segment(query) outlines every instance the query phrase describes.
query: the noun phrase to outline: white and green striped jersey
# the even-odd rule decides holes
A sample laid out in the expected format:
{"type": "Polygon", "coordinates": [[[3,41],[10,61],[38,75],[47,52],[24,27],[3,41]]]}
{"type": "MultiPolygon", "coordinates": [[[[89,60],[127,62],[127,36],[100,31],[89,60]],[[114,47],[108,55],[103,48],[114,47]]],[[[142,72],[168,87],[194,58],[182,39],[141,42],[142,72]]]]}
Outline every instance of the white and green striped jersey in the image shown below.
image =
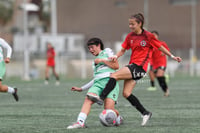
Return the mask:
{"type": "Polygon", "coordinates": [[[4,39],[0,38],[0,61],[3,61],[4,60],[3,53],[3,49],[1,48],[6,48],[7,50],[7,56],[5,57],[10,58],[11,58],[12,50],[12,48],[10,46],[4,39]]]}
{"type": "MultiPolygon", "coordinates": [[[[93,61],[93,71],[94,71],[93,75],[94,79],[98,79],[108,77],[111,75],[109,74],[115,72],[115,70],[109,67],[103,63],[95,64],[93,61]]],[[[103,50],[99,53],[99,54],[95,59],[97,58],[102,59],[108,59],[108,58],[113,56],[114,54],[112,50],[113,49],[107,48],[103,50]]]]}
{"type": "MultiPolygon", "coordinates": [[[[83,89],[81,90],[86,90],[90,88],[94,83],[94,80],[97,80],[103,78],[109,77],[111,73],[115,72],[115,70],[109,67],[103,63],[100,63],[95,65],[94,61],[93,63],[93,76],[94,78],[89,82],[81,87],[83,89]]],[[[112,50],[113,49],[107,48],[103,50],[99,53],[99,55],[94,59],[98,58],[103,59],[108,59],[108,58],[113,56],[114,54],[112,50]]]]}

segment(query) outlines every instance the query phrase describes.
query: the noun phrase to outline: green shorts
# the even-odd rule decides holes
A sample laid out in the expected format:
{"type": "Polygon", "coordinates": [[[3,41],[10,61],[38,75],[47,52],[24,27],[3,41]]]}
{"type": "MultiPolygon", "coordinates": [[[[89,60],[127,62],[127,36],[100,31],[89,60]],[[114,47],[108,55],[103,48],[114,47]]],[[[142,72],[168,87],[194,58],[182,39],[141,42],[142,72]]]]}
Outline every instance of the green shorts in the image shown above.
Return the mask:
{"type": "MultiPolygon", "coordinates": [[[[106,78],[95,80],[93,86],[87,91],[90,93],[96,93],[94,94],[100,95],[108,82],[109,78],[108,76],[107,78],[106,78]]],[[[115,88],[111,91],[107,97],[108,98],[110,98],[114,100],[115,101],[117,101],[119,94],[119,85],[117,81],[115,88]]]]}
{"type": "Polygon", "coordinates": [[[0,80],[2,80],[4,75],[5,75],[6,67],[5,68],[5,63],[6,62],[2,61],[0,63],[0,80]]]}

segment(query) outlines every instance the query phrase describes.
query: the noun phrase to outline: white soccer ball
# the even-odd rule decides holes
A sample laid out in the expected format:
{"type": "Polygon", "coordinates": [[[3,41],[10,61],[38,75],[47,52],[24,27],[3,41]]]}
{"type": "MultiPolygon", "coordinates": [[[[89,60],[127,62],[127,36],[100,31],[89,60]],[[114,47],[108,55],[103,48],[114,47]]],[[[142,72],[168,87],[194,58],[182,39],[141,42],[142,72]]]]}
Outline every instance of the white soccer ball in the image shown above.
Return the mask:
{"type": "Polygon", "coordinates": [[[99,115],[100,121],[102,124],[103,125],[108,127],[115,126],[117,117],[117,115],[113,110],[109,109],[104,109],[99,115]]]}

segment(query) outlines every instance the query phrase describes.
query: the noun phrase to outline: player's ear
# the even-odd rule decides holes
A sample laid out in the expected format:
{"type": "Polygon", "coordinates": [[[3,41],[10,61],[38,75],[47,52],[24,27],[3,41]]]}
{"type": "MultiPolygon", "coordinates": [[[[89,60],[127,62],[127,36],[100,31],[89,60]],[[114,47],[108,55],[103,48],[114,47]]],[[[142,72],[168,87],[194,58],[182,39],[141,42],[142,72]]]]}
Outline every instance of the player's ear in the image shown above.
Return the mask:
{"type": "Polygon", "coordinates": [[[100,48],[101,48],[101,44],[99,42],[97,46],[100,48]]]}

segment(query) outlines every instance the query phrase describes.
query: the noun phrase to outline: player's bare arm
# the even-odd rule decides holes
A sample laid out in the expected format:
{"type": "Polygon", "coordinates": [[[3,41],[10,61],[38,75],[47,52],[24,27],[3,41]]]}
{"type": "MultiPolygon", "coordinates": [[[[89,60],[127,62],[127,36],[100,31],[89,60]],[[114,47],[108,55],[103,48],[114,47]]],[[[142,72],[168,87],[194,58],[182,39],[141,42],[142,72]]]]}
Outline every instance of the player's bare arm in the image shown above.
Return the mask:
{"type": "Polygon", "coordinates": [[[72,86],[71,91],[76,91],[81,92],[83,90],[81,88],[77,87],[73,87],[72,86]]]}
{"type": "Polygon", "coordinates": [[[115,61],[113,61],[105,59],[100,59],[98,58],[94,60],[95,64],[97,64],[101,62],[103,63],[109,67],[116,70],[119,69],[119,64],[117,60],[115,61]]]}
{"type": "Polygon", "coordinates": [[[170,57],[178,62],[181,62],[183,60],[179,57],[174,56],[172,53],[171,53],[163,46],[162,46],[158,49],[160,50],[167,55],[170,56],[170,57]]]}

